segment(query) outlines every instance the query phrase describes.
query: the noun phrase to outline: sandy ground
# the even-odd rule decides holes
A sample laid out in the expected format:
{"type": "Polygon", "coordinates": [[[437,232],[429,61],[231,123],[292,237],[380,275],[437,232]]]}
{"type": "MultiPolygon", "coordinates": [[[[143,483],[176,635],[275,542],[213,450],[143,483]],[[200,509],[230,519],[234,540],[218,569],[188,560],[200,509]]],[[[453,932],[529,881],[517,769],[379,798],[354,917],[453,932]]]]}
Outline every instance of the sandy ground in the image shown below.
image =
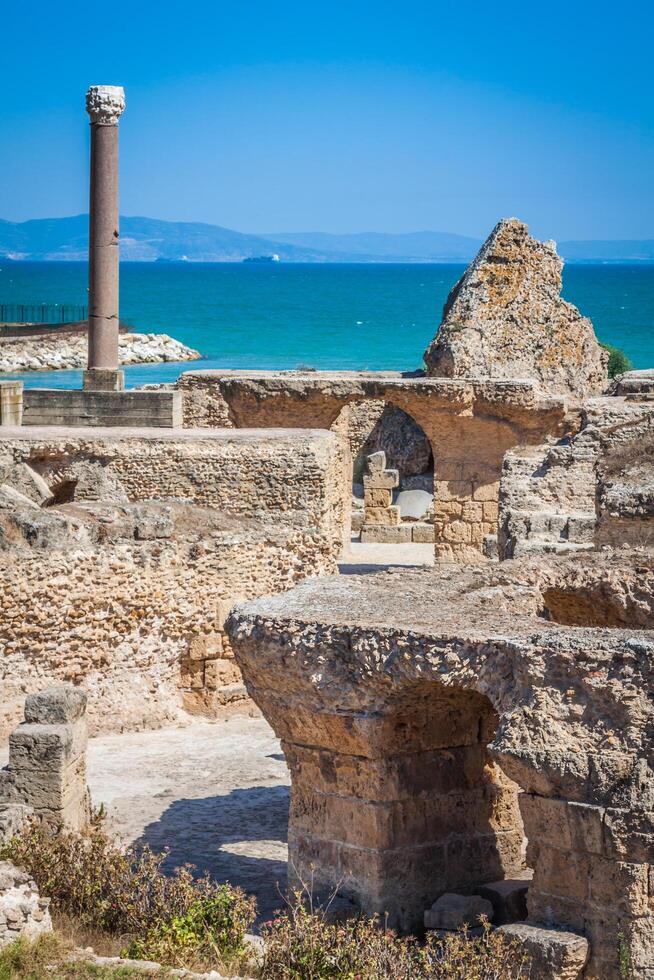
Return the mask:
{"type": "MultiPolygon", "coordinates": [[[[281,894],[286,890],[287,824],[290,779],[279,743],[263,718],[235,717],[223,722],[194,721],[183,727],[96,737],[88,742],[88,780],[94,805],[105,804],[109,827],[125,842],[148,843],[156,852],[169,851],[163,867],[170,870],[187,862],[220,881],[230,880],[258,898],[259,922],[266,920],[283,904],[281,894]]],[[[7,763],[7,744],[0,745],[0,767],[7,763]]]]}
{"type": "Polygon", "coordinates": [[[354,539],[339,563],[340,574],[364,574],[368,572],[377,572],[385,568],[396,567],[434,565],[435,552],[433,544],[374,544],[362,543],[354,539]]]}

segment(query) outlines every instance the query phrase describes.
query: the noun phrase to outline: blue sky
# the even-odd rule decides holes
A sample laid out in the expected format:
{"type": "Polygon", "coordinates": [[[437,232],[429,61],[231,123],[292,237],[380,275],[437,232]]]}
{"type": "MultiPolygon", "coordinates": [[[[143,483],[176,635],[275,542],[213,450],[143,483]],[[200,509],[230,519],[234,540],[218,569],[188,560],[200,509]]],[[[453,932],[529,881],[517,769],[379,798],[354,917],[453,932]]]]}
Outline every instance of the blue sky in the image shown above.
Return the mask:
{"type": "Polygon", "coordinates": [[[654,238],[654,105],[651,60],[654,8],[647,3],[558,2],[381,2],[218,0],[135,0],[130,4],[1,0],[3,88],[0,110],[0,216],[12,220],[79,213],[86,210],[88,133],[84,92],[91,83],[124,84],[128,107],[121,123],[121,212],[177,220],[201,220],[245,231],[406,231],[432,229],[481,236],[502,216],[515,215],[527,221],[536,235],[547,238],[654,238]]]}

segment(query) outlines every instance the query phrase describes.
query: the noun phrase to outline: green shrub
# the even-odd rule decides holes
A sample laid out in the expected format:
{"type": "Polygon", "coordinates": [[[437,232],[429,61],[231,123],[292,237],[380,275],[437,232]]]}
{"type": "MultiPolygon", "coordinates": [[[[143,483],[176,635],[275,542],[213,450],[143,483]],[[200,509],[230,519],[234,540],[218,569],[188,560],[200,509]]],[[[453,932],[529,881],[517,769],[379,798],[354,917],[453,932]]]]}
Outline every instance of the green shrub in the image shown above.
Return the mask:
{"type": "Polygon", "coordinates": [[[0,859],[10,860],[29,871],[41,893],[51,899],[53,912],[65,914],[87,926],[129,938],[135,943],[158,942],[170,950],[170,960],[181,964],[187,951],[189,966],[197,963],[199,948],[210,950],[225,961],[242,955],[244,933],[255,917],[257,903],[240,889],[214,883],[208,876],[195,879],[189,866],[176,869],[172,875],[165,875],[160,867],[166,855],[156,855],[148,848],[123,850],[98,824],[82,835],[52,829],[33,823],[0,850],[0,859]],[[188,936],[194,929],[205,938],[191,942],[188,936]],[[174,937],[179,935],[181,948],[173,953],[174,937]],[[215,925],[217,930],[210,943],[207,932],[215,925]]]}
{"type": "Polygon", "coordinates": [[[611,379],[622,373],[633,370],[633,364],[627,355],[621,349],[606,343],[601,343],[600,346],[609,352],[608,369],[608,375],[611,379]]]}
{"type": "Polygon", "coordinates": [[[247,951],[244,945],[244,937],[253,917],[253,899],[248,900],[235,889],[227,885],[221,885],[214,894],[201,896],[192,903],[184,914],[176,916],[168,921],[157,923],[143,937],[135,939],[123,955],[136,959],[149,959],[177,966],[215,962],[231,963],[247,958],[247,951]]]}
{"type": "Polygon", "coordinates": [[[330,922],[325,912],[308,909],[297,892],[285,913],[263,926],[264,958],[261,974],[267,980],[446,980],[510,980],[529,976],[527,960],[516,943],[485,925],[483,936],[469,939],[465,933],[457,933],[442,941],[429,935],[423,944],[412,938],[401,938],[382,926],[378,919],[361,917],[340,922],[330,922]]]}

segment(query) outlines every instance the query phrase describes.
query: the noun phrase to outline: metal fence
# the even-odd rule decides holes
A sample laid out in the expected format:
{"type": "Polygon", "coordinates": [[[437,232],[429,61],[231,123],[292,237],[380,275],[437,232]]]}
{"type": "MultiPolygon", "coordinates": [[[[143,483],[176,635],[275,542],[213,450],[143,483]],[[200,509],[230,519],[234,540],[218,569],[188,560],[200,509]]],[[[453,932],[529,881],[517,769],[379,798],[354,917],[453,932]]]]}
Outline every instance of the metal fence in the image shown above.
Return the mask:
{"type": "Polygon", "coordinates": [[[83,305],[57,304],[6,304],[0,303],[0,323],[62,323],[82,321],[87,319],[88,307],[83,305]]]}

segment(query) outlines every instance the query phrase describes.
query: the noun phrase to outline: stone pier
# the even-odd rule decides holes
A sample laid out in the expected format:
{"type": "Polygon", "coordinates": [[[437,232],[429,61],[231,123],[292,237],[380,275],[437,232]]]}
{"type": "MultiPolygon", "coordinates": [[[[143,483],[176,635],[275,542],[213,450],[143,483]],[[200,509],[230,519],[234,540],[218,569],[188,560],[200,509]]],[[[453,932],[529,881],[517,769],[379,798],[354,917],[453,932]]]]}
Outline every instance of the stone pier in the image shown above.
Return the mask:
{"type": "Polygon", "coordinates": [[[289,873],[292,882],[310,882],[315,894],[329,896],[334,890],[368,913],[387,914],[390,923],[410,931],[422,928],[424,913],[446,893],[475,897],[502,879],[525,879],[531,868],[526,919],[509,929],[534,959],[533,980],[650,980],[654,975],[654,911],[652,877],[654,846],[654,773],[652,763],[654,656],[654,558],[621,550],[560,558],[545,556],[447,572],[430,569],[312,579],[285,593],[236,606],[225,626],[248,690],[280,738],[292,778],[289,820],[289,873]],[[638,635],[622,627],[626,619],[639,625],[638,635]]]}
{"type": "Polygon", "coordinates": [[[0,839],[13,819],[20,826],[21,819],[31,814],[42,820],[74,830],[81,830],[87,825],[90,814],[90,803],[86,781],[87,722],[86,717],[87,696],[84,692],[70,685],[60,684],[28,696],[25,701],[25,719],[9,737],[9,763],[6,769],[0,770],[0,839]]]}
{"type": "Polygon", "coordinates": [[[84,390],[115,391],[124,389],[124,374],[119,370],[118,349],[119,321],[119,230],[118,187],[118,121],[125,107],[124,90],[117,86],[90,86],[86,96],[86,108],[91,121],[89,232],[89,325],[88,368],[84,376],[84,390]]]}

